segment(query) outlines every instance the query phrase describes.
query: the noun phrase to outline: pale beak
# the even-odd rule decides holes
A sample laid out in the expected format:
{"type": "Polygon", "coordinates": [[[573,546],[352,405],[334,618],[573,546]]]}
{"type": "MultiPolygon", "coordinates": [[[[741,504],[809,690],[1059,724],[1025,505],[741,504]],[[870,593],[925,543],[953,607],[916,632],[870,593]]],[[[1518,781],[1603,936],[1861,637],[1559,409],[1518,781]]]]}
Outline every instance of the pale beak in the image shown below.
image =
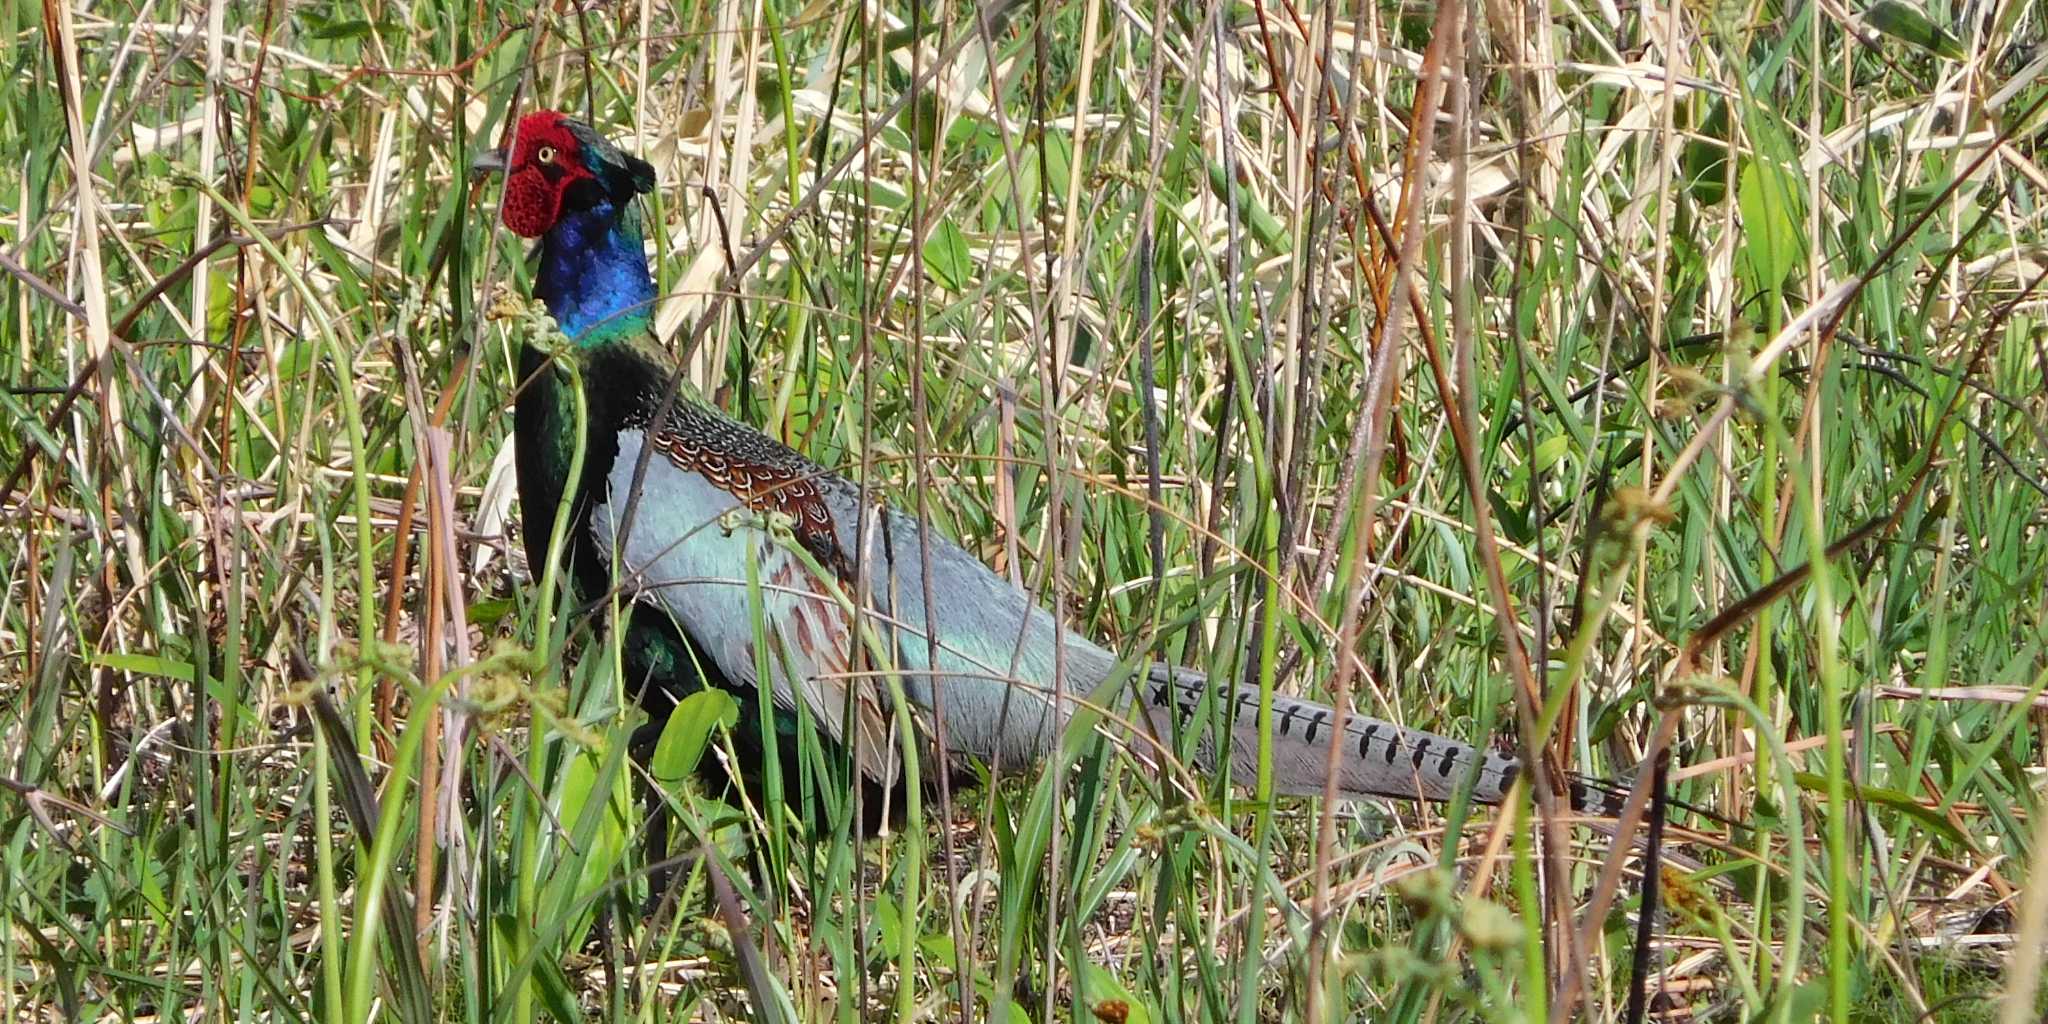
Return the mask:
{"type": "Polygon", "coordinates": [[[496,173],[504,173],[507,168],[506,152],[501,148],[495,148],[479,153],[470,167],[472,179],[496,173]]]}

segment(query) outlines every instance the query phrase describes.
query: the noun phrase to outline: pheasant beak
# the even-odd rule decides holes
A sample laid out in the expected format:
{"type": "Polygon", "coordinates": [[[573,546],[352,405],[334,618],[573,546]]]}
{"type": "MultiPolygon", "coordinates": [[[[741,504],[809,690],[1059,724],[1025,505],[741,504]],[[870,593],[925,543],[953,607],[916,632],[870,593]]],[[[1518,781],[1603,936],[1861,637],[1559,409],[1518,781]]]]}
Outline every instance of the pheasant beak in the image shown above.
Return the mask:
{"type": "Polygon", "coordinates": [[[498,148],[484,151],[475,158],[470,168],[472,179],[495,173],[504,173],[507,169],[507,156],[504,149],[498,148]]]}

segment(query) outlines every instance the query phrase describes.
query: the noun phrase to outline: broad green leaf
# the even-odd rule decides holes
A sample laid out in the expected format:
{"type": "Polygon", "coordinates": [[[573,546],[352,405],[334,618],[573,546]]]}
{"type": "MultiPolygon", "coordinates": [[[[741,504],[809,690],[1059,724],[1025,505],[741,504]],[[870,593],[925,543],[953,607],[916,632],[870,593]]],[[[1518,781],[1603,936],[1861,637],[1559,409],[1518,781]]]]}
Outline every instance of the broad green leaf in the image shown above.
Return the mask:
{"type": "Polygon", "coordinates": [[[1799,180],[1780,165],[1756,159],[1746,160],[1738,178],[1738,196],[1744,229],[1743,253],[1755,286],[1765,289],[1779,289],[1804,255],[1797,216],[1799,180]]]}
{"type": "Polygon", "coordinates": [[[515,606],[515,602],[509,598],[495,598],[473,602],[466,606],[466,617],[469,624],[486,630],[494,628],[515,606]]]}
{"type": "Polygon", "coordinates": [[[694,771],[703,754],[713,728],[722,725],[728,726],[737,720],[738,706],[731,696],[719,690],[704,690],[686,697],[673,709],[658,741],[649,768],[658,782],[669,783],[679,781],[694,771]]]}
{"type": "Polygon", "coordinates": [[[581,747],[568,762],[555,786],[557,797],[556,817],[570,829],[567,847],[558,854],[561,869],[550,883],[550,897],[559,914],[574,917],[565,934],[570,946],[579,945],[595,917],[596,905],[588,898],[609,883],[626,846],[631,793],[623,766],[623,749],[602,752],[581,747]]]}
{"type": "Polygon", "coordinates": [[[191,684],[196,678],[195,668],[189,660],[175,659],[159,655],[115,653],[100,653],[92,656],[88,661],[93,665],[137,674],[157,676],[191,684]]]}
{"type": "MultiPolygon", "coordinates": [[[[1852,782],[1846,786],[1849,799],[1875,804],[1906,814],[1927,829],[1950,841],[1967,848],[1974,849],[1975,845],[1947,819],[1906,793],[1889,789],[1858,785],[1852,782]]],[[[1826,779],[1817,773],[1795,773],[1794,778],[1799,788],[1818,794],[1825,794],[1827,785],[1826,779]]]]}
{"type": "Polygon", "coordinates": [[[941,222],[926,240],[924,251],[925,267],[944,287],[956,292],[965,292],[973,277],[974,265],[965,235],[951,220],[941,222]]]}
{"type": "MultiPolygon", "coordinates": [[[[1005,982],[1000,992],[985,972],[975,969],[972,973],[972,983],[975,991],[985,1006],[992,1010],[999,1002],[1005,1002],[1001,997],[1010,995],[1010,982],[1005,982]]],[[[1009,1024],[1032,1024],[1032,1019],[1023,1006],[1012,998],[1004,1004],[1007,1008],[1003,1018],[1009,1024]]]]}
{"type": "Polygon", "coordinates": [[[884,898],[874,900],[870,920],[879,937],[873,948],[877,952],[899,948],[902,925],[901,917],[896,903],[891,899],[884,898]]]}
{"type": "Polygon", "coordinates": [[[1290,240],[1287,230],[1248,187],[1230,181],[1224,163],[1211,159],[1207,165],[1211,187],[1220,201],[1229,202],[1234,197],[1240,219],[1249,227],[1260,242],[1274,252],[1287,251],[1290,240]]]}
{"type": "Polygon", "coordinates": [[[1080,966],[1080,980],[1083,993],[1083,1002],[1096,1019],[1106,1021],[1122,1021],[1126,1024],[1150,1024],[1154,1017],[1149,1008],[1138,1000],[1111,972],[1096,964],[1084,962],[1080,966]]]}
{"type": "MultiPolygon", "coordinates": [[[[563,972],[560,962],[553,957],[541,955],[537,946],[527,960],[514,966],[524,968],[523,980],[532,985],[534,993],[556,1020],[566,1021],[584,1019],[577,1011],[577,1000],[563,972]]],[[[492,919],[501,949],[520,949],[519,936],[522,930],[513,914],[501,914],[492,919]]],[[[514,973],[507,981],[512,985],[520,984],[522,973],[514,973]]],[[[510,987],[499,997],[502,1003],[510,997],[510,987]]],[[[396,955],[409,955],[408,951],[401,949],[396,955]]]]}
{"type": "Polygon", "coordinates": [[[1955,36],[1933,22],[1919,6],[1901,0],[1878,0],[1865,11],[1865,23],[1883,34],[1918,47],[1946,59],[1958,61],[1964,60],[1967,54],[1955,36]]]}
{"type": "Polygon", "coordinates": [[[1571,437],[1559,433],[1539,442],[1535,451],[1535,464],[1540,471],[1547,471],[1552,467],[1570,451],[1571,437]]]}

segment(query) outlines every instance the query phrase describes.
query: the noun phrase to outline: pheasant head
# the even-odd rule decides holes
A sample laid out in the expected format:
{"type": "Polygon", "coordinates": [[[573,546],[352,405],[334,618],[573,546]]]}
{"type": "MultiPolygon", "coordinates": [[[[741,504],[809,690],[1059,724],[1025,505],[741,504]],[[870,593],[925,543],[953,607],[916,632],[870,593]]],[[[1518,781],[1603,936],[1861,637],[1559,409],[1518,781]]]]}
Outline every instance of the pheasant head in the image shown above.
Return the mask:
{"type": "Polygon", "coordinates": [[[526,115],[516,124],[510,150],[486,153],[473,165],[477,172],[502,171],[506,177],[501,220],[517,235],[542,241],[536,248],[534,290],[567,335],[589,346],[645,334],[656,293],[649,271],[635,198],[655,188],[653,166],[622,151],[585,123],[547,109],[526,115]]]}
{"type": "Polygon", "coordinates": [[[474,164],[477,171],[503,170],[507,176],[501,217],[508,228],[522,237],[541,238],[565,216],[606,203],[624,208],[636,194],[651,192],[656,182],[653,166],[622,151],[588,125],[555,111],[543,110],[528,114],[518,122],[509,153],[502,150],[486,154],[474,164]]]}

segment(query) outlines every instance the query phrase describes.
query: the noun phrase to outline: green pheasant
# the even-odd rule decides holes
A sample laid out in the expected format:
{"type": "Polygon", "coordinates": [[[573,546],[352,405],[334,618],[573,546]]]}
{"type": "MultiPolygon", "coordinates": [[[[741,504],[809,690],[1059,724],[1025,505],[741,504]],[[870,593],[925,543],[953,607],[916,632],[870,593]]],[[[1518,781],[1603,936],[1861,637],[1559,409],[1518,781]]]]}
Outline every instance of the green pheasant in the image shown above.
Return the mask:
{"type": "MultiPolygon", "coordinates": [[[[1128,721],[1135,751],[1153,761],[1181,729],[1203,731],[1218,700],[1232,706],[1231,727],[1194,743],[1194,767],[1214,771],[1227,756],[1237,780],[1253,778],[1259,746],[1255,688],[1215,684],[1197,672],[1160,664],[1130,668],[1108,651],[1061,625],[1023,591],[935,532],[924,560],[917,519],[885,504],[862,504],[858,486],[685,394],[662,408],[674,364],[651,331],[652,286],[635,201],[654,186],[653,169],[570,117],[544,110],[521,119],[509,154],[488,161],[506,172],[502,220],[515,234],[539,240],[534,290],[574,344],[588,416],[582,474],[570,481],[573,384],[542,352],[522,353],[515,430],[524,534],[530,565],[542,565],[556,509],[569,493],[569,566],[578,593],[586,598],[620,587],[633,598],[623,626],[629,676],[651,708],[706,685],[726,689],[747,706],[764,689],[781,723],[793,722],[800,705],[870,787],[900,786],[900,744],[890,733],[892,689],[858,673],[851,595],[868,596],[863,620],[879,640],[874,664],[890,665],[921,722],[942,701],[948,754],[1014,769],[1035,764],[1055,747],[1084,696],[1106,701],[1108,728],[1128,721]],[[628,524],[625,510],[644,454],[645,476],[628,524]],[[1066,703],[1055,705],[1055,661],[1063,665],[1066,703]],[[760,629],[750,603],[749,564],[758,583],[760,629]]],[[[1522,769],[1516,760],[1455,740],[1354,713],[1341,724],[1328,706],[1278,696],[1272,738],[1274,787],[1280,794],[1321,795],[1332,746],[1337,748],[1340,795],[1442,801],[1469,782],[1475,800],[1498,802],[1522,769]]],[[[1581,810],[1612,810],[1612,795],[1579,781],[1569,795],[1581,810]]],[[[741,757],[761,757],[761,736],[745,735],[741,757]]]]}

